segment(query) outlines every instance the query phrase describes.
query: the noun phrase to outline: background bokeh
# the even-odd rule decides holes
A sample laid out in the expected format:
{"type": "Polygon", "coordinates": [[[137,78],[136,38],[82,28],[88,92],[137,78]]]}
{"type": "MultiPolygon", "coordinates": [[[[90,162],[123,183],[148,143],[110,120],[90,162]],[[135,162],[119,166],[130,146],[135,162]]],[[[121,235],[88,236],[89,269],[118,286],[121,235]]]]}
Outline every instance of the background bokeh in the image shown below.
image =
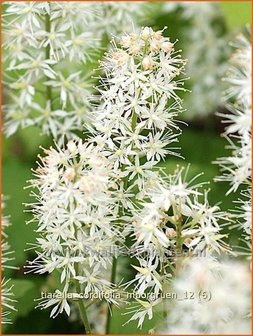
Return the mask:
{"type": "MultiPolygon", "coordinates": [[[[162,3],[149,3],[145,24],[158,29],[168,26],[166,33],[174,40],[179,39],[178,48],[183,50],[183,56],[187,49],[192,57],[202,50],[203,54],[198,57],[196,70],[201,69],[201,78],[193,75],[185,86],[194,92],[184,93],[186,111],[182,115],[182,119],[187,120],[188,126],[182,124],[182,134],[179,140],[179,146],[184,159],[169,157],[163,165],[168,173],[175,169],[177,164],[184,165],[191,164],[190,176],[201,172],[205,173],[198,180],[210,181],[210,203],[221,202],[220,207],[225,210],[232,208],[237,195],[225,196],[228,186],[224,183],[214,183],[213,178],[219,174],[219,167],[211,163],[217,158],[228,155],[225,148],[228,142],[219,135],[223,132],[221,121],[214,113],[223,109],[221,98],[213,96],[210,100],[207,96],[210,92],[196,92],[201,82],[210,71],[208,57],[211,49],[216,50],[221,40],[224,44],[219,50],[219,56],[216,61],[218,72],[215,77],[217,82],[212,82],[212,86],[222,90],[221,82],[223,67],[231,52],[227,42],[233,40],[236,34],[241,31],[245,25],[251,22],[251,2],[236,1],[238,2],[221,2],[216,4],[217,17],[210,21],[210,30],[216,32],[213,39],[209,42],[203,39],[195,40],[187,38],[186,32],[194,33],[194,29],[201,33],[201,25],[194,28],[193,14],[182,15],[182,9],[172,2],[166,2],[166,9],[162,3]]],[[[24,266],[27,260],[32,258],[32,253],[29,249],[29,244],[35,241],[35,224],[25,224],[31,218],[29,212],[24,212],[24,203],[32,202],[27,187],[27,182],[32,176],[31,169],[36,167],[37,156],[41,151],[39,146],[47,147],[53,143],[48,137],[41,135],[39,129],[32,127],[20,131],[13,136],[7,139],[3,135],[2,166],[2,184],[3,194],[9,197],[6,203],[5,214],[11,216],[12,227],[8,228],[9,242],[15,253],[14,266],[18,266],[19,270],[8,270],[5,276],[12,277],[14,285],[14,291],[17,302],[16,306],[17,311],[12,314],[13,324],[3,328],[3,333],[10,334],[62,333],[66,334],[81,333],[83,327],[77,322],[72,322],[64,315],[59,316],[55,319],[49,319],[49,311],[34,310],[36,303],[35,299],[39,297],[42,289],[56,289],[58,279],[54,276],[37,276],[33,274],[24,275],[24,266]]],[[[122,328],[122,323],[128,319],[115,308],[112,329],[112,333],[145,333],[152,328],[154,322],[147,322],[141,331],[137,329],[134,321],[122,328]]],[[[236,245],[240,244],[238,235],[232,233],[229,242],[236,245]]],[[[195,3],[195,15],[198,16],[198,3],[195,3]]],[[[92,69],[94,64],[86,65],[92,69]]],[[[190,75],[186,72],[186,77],[190,75]]]]}

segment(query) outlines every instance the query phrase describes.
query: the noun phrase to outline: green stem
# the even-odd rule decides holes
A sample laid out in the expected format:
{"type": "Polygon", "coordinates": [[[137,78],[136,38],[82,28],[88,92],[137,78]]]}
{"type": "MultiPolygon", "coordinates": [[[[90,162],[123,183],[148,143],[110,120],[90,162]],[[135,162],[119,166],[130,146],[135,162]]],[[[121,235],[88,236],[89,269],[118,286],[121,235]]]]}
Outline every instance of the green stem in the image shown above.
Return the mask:
{"type": "MultiPolygon", "coordinates": [[[[168,310],[166,299],[164,297],[163,302],[163,318],[165,319],[167,318],[167,314],[168,310]]],[[[163,276],[164,276],[166,272],[165,268],[165,264],[166,263],[162,262],[161,272],[163,276]]],[[[164,283],[162,284],[162,288],[164,292],[166,290],[165,286],[165,282],[163,279],[164,283]]]]}
{"type": "MultiPolygon", "coordinates": [[[[112,311],[112,303],[109,303],[108,308],[107,318],[106,327],[106,334],[109,334],[110,332],[111,325],[112,311]]],[[[113,257],[112,265],[111,276],[111,283],[114,284],[115,284],[116,280],[117,262],[117,258],[115,257],[113,257]]]]}
{"type": "MultiPolygon", "coordinates": [[[[87,315],[86,310],[84,303],[82,299],[79,299],[78,302],[79,309],[80,313],[84,326],[84,334],[91,334],[91,327],[90,327],[87,315]]],[[[81,293],[81,287],[79,282],[77,281],[79,280],[74,280],[75,285],[77,293],[81,293]]]]}
{"type": "MultiPolygon", "coordinates": [[[[52,89],[50,85],[47,85],[46,88],[46,93],[47,101],[50,101],[50,106],[52,110],[52,89]]],[[[45,16],[45,28],[46,32],[50,33],[51,31],[51,25],[50,16],[51,15],[47,14],[45,16]]],[[[47,60],[50,59],[50,44],[48,44],[45,49],[45,57],[47,60]]],[[[50,2],[49,5],[50,7],[50,2]]]]}
{"type": "Polygon", "coordinates": [[[133,111],[132,120],[132,124],[131,122],[132,130],[132,131],[136,131],[135,130],[137,123],[138,116],[135,111],[134,113],[133,111]]]}
{"type": "MultiPolygon", "coordinates": [[[[182,245],[183,247],[182,232],[182,220],[181,218],[177,218],[176,221],[177,222],[176,229],[176,249],[177,253],[176,260],[176,273],[178,273],[181,266],[182,254],[183,250],[182,245]]],[[[176,209],[173,209],[174,215],[175,213],[177,217],[177,213],[176,209]]]]}

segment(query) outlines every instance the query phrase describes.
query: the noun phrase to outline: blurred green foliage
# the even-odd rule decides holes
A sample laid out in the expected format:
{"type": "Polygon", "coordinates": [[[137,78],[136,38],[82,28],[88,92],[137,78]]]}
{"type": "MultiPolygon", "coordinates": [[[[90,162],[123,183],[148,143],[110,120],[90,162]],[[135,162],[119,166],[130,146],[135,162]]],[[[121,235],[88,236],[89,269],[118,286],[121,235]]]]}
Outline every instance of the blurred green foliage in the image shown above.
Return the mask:
{"type": "MultiPolygon", "coordinates": [[[[16,333],[59,333],[70,334],[82,332],[82,326],[77,323],[71,323],[64,314],[54,320],[49,318],[49,311],[43,311],[35,310],[36,303],[35,299],[39,297],[41,290],[51,286],[56,287],[57,279],[54,275],[50,277],[40,277],[28,274],[24,276],[24,268],[27,259],[31,257],[28,243],[34,243],[36,236],[35,230],[36,224],[25,224],[31,217],[30,212],[24,212],[25,204],[33,201],[29,196],[29,190],[26,181],[32,178],[31,168],[36,168],[37,155],[41,152],[40,145],[47,147],[51,145],[53,141],[45,136],[41,136],[39,129],[34,127],[20,131],[14,136],[8,139],[3,138],[2,167],[3,194],[9,196],[6,206],[5,213],[11,216],[12,225],[8,230],[10,246],[15,253],[15,264],[20,269],[6,272],[7,277],[12,275],[15,294],[17,311],[12,314],[14,324],[3,328],[3,333],[11,334],[16,333]]],[[[187,127],[183,126],[183,132],[179,140],[179,146],[184,159],[170,157],[162,165],[168,173],[173,172],[178,164],[185,166],[190,162],[189,178],[199,173],[204,172],[198,181],[211,181],[207,188],[211,188],[209,196],[210,203],[216,203],[222,201],[221,208],[225,210],[233,208],[233,200],[236,199],[236,195],[225,196],[228,186],[224,183],[214,183],[213,178],[219,174],[219,168],[212,163],[217,157],[226,156],[226,141],[219,135],[220,131],[214,123],[215,117],[210,120],[204,120],[200,126],[192,124],[187,127]]],[[[237,31],[245,24],[251,22],[251,2],[238,1],[236,2],[221,2],[220,5],[223,11],[227,28],[230,32],[237,31]]],[[[117,309],[114,310],[112,333],[144,334],[153,328],[154,322],[146,322],[142,331],[138,330],[135,321],[122,327],[129,317],[117,309]]],[[[148,19],[153,26],[161,27],[168,24],[166,15],[154,11],[152,16],[148,19]]],[[[170,24],[170,32],[179,38],[176,17],[170,24]]],[[[233,244],[239,244],[238,235],[233,234],[230,238],[233,244]]],[[[94,67],[91,62],[89,68],[94,67]]],[[[160,9],[157,3],[155,8],[160,9]]],[[[161,318],[158,312],[157,319],[161,318]]]]}
{"type": "Polygon", "coordinates": [[[219,3],[221,7],[226,20],[227,28],[231,31],[244,25],[252,22],[252,2],[250,1],[227,1],[225,2],[223,1],[219,3]]]}

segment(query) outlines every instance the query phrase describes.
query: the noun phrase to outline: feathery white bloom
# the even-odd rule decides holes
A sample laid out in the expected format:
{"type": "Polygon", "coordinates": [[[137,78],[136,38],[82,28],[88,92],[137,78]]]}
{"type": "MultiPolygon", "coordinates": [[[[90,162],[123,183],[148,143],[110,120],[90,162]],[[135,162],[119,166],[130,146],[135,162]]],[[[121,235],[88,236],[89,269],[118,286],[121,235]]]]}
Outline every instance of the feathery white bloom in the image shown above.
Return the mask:
{"type": "Polygon", "coordinates": [[[132,317],[126,322],[128,323],[131,321],[138,320],[138,328],[142,328],[143,322],[147,316],[150,321],[153,317],[153,306],[154,306],[160,303],[160,300],[152,301],[145,301],[137,299],[136,300],[138,305],[131,307],[127,313],[125,314],[132,314],[132,317]]]}
{"type": "Polygon", "coordinates": [[[251,84],[251,75],[252,71],[251,66],[251,44],[245,36],[239,34],[235,46],[237,49],[231,59],[231,66],[226,79],[229,87],[225,93],[225,98],[234,100],[233,104],[230,102],[228,106],[229,111],[232,111],[232,114],[222,114],[221,116],[227,119],[224,121],[230,125],[225,129],[225,133],[228,138],[232,152],[231,156],[218,159],[216,163],[220,164],[223,175],[215,179],[219,181],[225,180],[230,182],[231,187],[228,192],[236,191],[241,184],[250,184],[252,172],[251,168],[251,115],[252,111],[251,96],[252,89],[251,84]],[[238,135],[234,134],[238,131],[238,135]]]}
{"type": "Polygon", "coordinates": [[[250,39],[245,35],[239,34],[234,45],[237,51],[232,55],[230,68],[226,80],[228,88],[225,92],[225,97],[228,101],[227,107],[229,113],[221,114],[221,117],[226,118],[224,122],[228,124],[225,130],[225,134],[230,144],[229,149],[232,151],[231,156],[220,158],[217,161],[221,168],[222,175],[216,178],[217,181],[227,181],[231,184],[227,193],[234,192],[243,186],[243,190],[241,190],[241,197],[239,201],[236,201],[236,214],[232,215],[236,222],[233,226],[244,230],[244,235],[243,239],[246,245],[247,254],[251,254],[250,240],[251,238],[251,218],[252,212],[251,195],[252,169],[251,165],[252,161],[252,145],[251,132],[252,122],[251,118],[252,112],[252,88],[251,77],[252,73],[251,54],[251,46],[250,39]]]}
{"type": "Polygon", "coordinates": [[[224,56],[227,52],[225,42],[221,35],[221,26],[218,22],[222,15],[219,5],[209,2],[182,2],[173,3],[164,3],[163,11],[176,14],[180,19],[179,25],[183,20],[182,29],[182,33],[184,40],[184,50],[183,55],[187,60],[186,72],[189,76],[192,84],[191,90],[191,94],[186,97],[184,101],[187,111],[184,115],[185,119],[190,119],[198,117],[204,117],[215,112],[222,99],[220,78],[221,74],[225,72],[226,66],[224,62],[224,56]]]}
{"type": "MultiPolygon", "coordinates": [[[[136,236],[136,245],[143,244],[144,249],[149,250],[152,244],[155,250],[162,246],[172,249],[177,249],[178,240],[180,237],[180,245],[185,244],[189,250],[196,252],[207,250],[219,252],[227,249],[227,247],[222,241],[223,236],[221,233],[220,221],[227,221],[226,214],[220,211],[218,206],[210,206],[207,199],[207,191],[203,194],[197,189],[198,185],[194,186],[189,185],[182,177],[183,170],[181,169],[170,176],[168,183],[159,184],[154,188],[150,188],[147,194],[151,203],[144,203],[144,208],[137,212],[133,226],[134,233],[136,236]],[[172,230],[176,233],[172,236],[172,230]]],[[[160,261],[164,257],[161,254],[160,261]]]]}
{"type": "Polygon", "coordinates": [[[246,190],[241,193],[242,198],[237,202],[235,203],[237,204],[236,208],[236,218],[239,219],[239,227],[243,229],[245,231],[246,235],[246,239],[250,240],[251,239],[252,221],[252,199],[251,190],[246,190]]]}
{"type": "MultiPolygon", "coordinates": [[[[153,293],[156,298],[165,293],[170,281],[172,275],[171,271],[178,267],[178,261],[183,260],[184,254],[187,250],[188,255],[198,256],[202,254],[228,252],[229,248],[223,239],[226,235],[222,234],[221,224],[228,222],[226,214],[220,211],[218,206],[210,206],[207,199],[207,192],[202,193],[198,188],[203,184],[193,184],[194,178],[190,183],[186,181],[186,176],[183,175],[183,169],[178,169],[174,175],[169,175],[166,181],[157,182],[155,187],[150,187],[146,193],[146,197],[149,201],[145,201],[141,209],[137,211],[132,224],[132,239],[135,241],[133,245],[133,253],[140,266],[132,265],[137,272],[134,279],[129,281],[126,285],[135,284],[134,291],[137,295],[142,294],[153,293]]],[[[143,313],[138,316],[145,317],[145,309],[141,309],[137,311],[143,313]]],[[[155,304],[153,303],[148,309],[150,311],[155,304]]],[[[139,320],[140,327],[143,321],[139,320]]],[[[162,300],[157,300],[158,305],[162,300]]]]}
{"type": "MultiPolygon", "coordinates": [[[[58,300],[51,300],[43,299],[38,307],[45,308],[55,304],[51,314],[54,317],[65,310],[69,314],[68,299],[66,295],[71,289],[71,282],[77,281],[85,294],[96,294],[114,290],[109,281],[104,279],[104,272],[110,268],[112,254],[117,242],[121,241],[121,235],[115,224],[117,208],[114,204],[113,183],[110,164],[106,157],[106,153],[99,151],[98,147],[91,143],[84,143],[80,140],[68,142],[67,147],[45,150],[46,156],[42,158],[38,168],[35,172],[36,179],[32,181],[32,186],[37,188],[36,196],[37,201],[33,206],[34,220],[39,223],[37,231],[40,236],[35,246],[37,255],[34,261],[29,262],[28,269],[38,274],[50,273],[57,269],[61,272],[61,281],[63,289],[59,289],[63,296],[58,300]]],[[[109,296],[108,301],[112,300],[109,296]]]]}
{"type": "Polygon", "coordinates": [[[121,33],[122,31],[127,32],[132,30],[133,26],[137,24],[139,18],[143,16],[144,6],[143,2],[133,2],[125,1],[119,2],[107,1],[101,3],[101,13],[102,19],[96,23],[96,28],[103,33],[106,31],[110,34],[113,33],[121,33]]]}
{"type": "MultiPolygon", "coordinates": [[[[251,99],[252,85],[251,81],[252,67],[251,61],[252,57],[251,55],[252,49],[250,39],[242,34],[239,34],[235,43],[231,44],[237,49],[231,58],[231,65],[229,70],[228,75],[225,79],[230,85],[226,92],[225,92],[227,100],[232,97],[236,99],[237,104],[238,104],[245,108],[251,106],[251,99]]],[[[250,34],[250,32],[247,33],[250,34]]]]}
{"type": "Polygon", "coordinates": [[[209,333],[214,334],[230,334],[228,333],[239,334],[250,333],[250,320],[247,316],[251,305],[250,298],[250,273],[247,267],[237,261],[218,261],[210,257],[195,258],[190,261],[188,261],[178,277],[173,282],[172,290],[177,293],[179,299],[170,303],[168,320],[164,322],[162,333],[167,334],[181,333],[186,334],[192,333],[197,334],[209,333]],[[189,296],[185,299],[185,293],[189,296]]]}
{"type": "Polygon", "coordinates": [[[3,18],[3,37],[4,63],[7,69],[4,73],[4,83],[5,95],[10,102],[5,105],[4,112],[5,123],[4,128],[7,136],[14,134],[18,129],[34,125],[39,126],[43,134],[51,135],[63,143],[64,137],[75,138],[75,132],[81,130],[86,119],[87,112],[91,107],[88,97],[92,94],[92,87],[89,81],[89,74],[78,72],[79,63],[84,63],[94,57],[94,51],[99,45],[99,39],[95,30],[91,28],[91,23],[95,20],[99,20],[98,10],[100,4],[74,2],[70,4],[58,2],[25,2],[7,3],[7,8],[3,18]],[[45,117],[40,115],[41,110],[51,111],[45,117]],[[78,67],[71,66],[74,58],[78,67]],[[18,113],[15,113],[16,103],[18,107],[18,113]],[[40,104],[38,109],[33,106],[40,104]],[[46,104],[50,101],[50,108],[46,104]]]}
{"type": "Polygon", "coordinates": [[[173,130],[178,128],[173,119],[181,110],[181,101],[177,94],[178,90],[184,90],[182,80],[176,78],[182,71],[185,63],[174,49],[174,44],[167,38],[163,37],[161,30],[156,32],[146,26],[138,33],[125,34],[120,41],[120,47],[113,47],[102,64],[106,75],[99,88],[102,102],[94,114],[93,126],[97,133],[97,142],[109,148],[112,153],[111,160],[115,162],[114,166],[123,177],[127,175],[132,182],[142,189],[146,181],[157,176],[152,169],[167,153],[173,153],[165,147],[177,140],[173,130]],[[154,50],[153,44],[157,46],[154,50]]]}

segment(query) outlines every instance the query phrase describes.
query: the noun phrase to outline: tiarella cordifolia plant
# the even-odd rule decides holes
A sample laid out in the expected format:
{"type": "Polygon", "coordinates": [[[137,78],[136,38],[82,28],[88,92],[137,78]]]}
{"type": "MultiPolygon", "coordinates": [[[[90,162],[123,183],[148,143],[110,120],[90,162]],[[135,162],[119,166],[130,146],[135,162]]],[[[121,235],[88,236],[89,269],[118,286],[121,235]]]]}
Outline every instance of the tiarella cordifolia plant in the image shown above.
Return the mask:
{"type": "Polygon", "coordinates": [[[250,274],[249,270],[244,264],[234,260],[228,261],[225,260],[219,261],[210,256],[199,258],[195,258],[186,262],[177,278],[172,282],[172,292],[176,294],[176,299],[168,301],[169,307],[169,316],[163,324],[165,326],[159,331],[165,334],[173,334],[177,333],[184,334],[210,334],[226,334],[230,333],[237,334],[250,333],[250,320],[248,316],[250,309],[251,302],[250,297],[250,274]]]}
{"type": "MultiPolygon", "coordinates": [[[[16,300],[13,299],[13,293],[12,288],[14,287],[10,283],[11,280],[3,277],[1,283],[1,302],[2,306],[1,317],[2,324],[11,323],[10,315],[12,311],[15,311],[15,304],[16,300]]],[[[1,228],[1,236],[2,234],[1,243],[1,265],[4,276],[4,271],[8,268],[15,268],[9,264],[13,259],[12,255],[14,254],[10,250],[10,246],[8,242],[8,237],[5,229],[11,225],[8,216],[3,215],[1,223],[2,227],[1,228]]],[[[2,213],[5,207],[5,201],[3,195],[1,201],[2,213]]]]}
{"type": "Polygon", "coordinates": [[[236,204],[236,219],[239,223],[237,226],[244,230],[246,240],[249,242],[251,234],[251,182],[252,178],[251,161],[251,131],[252,95],[251,76],[252,72],[251,65],[251,44],[249,38],[240,33],[235,44],[236,50],[231,59],[231,66],[226,80],[229,86],[225,93],[225,97],[227,101],[227,105],[228,113],[220,115],[226,120],[224,122],[230,124],[226,127],[225,136],[229,142],[232,156],[221,158],[217,161],[221,167],[222,176],[216,178],[217,181],[226,181],[230,183],[230,188],[227,193],[235,192],[238,188],[242,188],[240,200],[236,204]]]}
{"type": "Polygon", "coordinates": [[[195,2],[185,2],[169,3],[164,4],[163,11],[172,13],[177,11],[177,15],[184,23],[189,22],[186,28],[182,28],[182,34],[185,40],[184,47],[184,55],[187,59],[186,73],[189,75],[191,84],[191,94],[185,97],[185,105],[188,111],[184,115],[185,119],[190,119],[198,117],[203,118],[215,112],[222,99],[221,92],[222,92],[220,78],[221,74],[225,72],[226,66],[224,59],[227,52],[226,44],[222,35],[222,24],[219,25],[218,22],[221,18],[221,12],[218,5],[213,3],[195,2]]]}
{"type": "Polygon", "coordinates": [[[98,14],[96,9],[97,5],[87,2],[10,2],[5,12],[3,29],[4,35],[3,51],[7,70],[4,77],[4,82],[6,90],[6,103],[4,107],[5,125],[5,131],[8,137],[16,132],[18,128],[22,128],[32,125],[38,125],[44,134],[51,135],[55,138],[71,137],[76,131],[81,129],[87,112],[90,108],[89,97],[91,93],[91,86],[88,73],[84,74],[82,70],[82,64],[91,59],[98,44],[98,39],[90,25],[96,19],[98,14]]]}
{"type": "MultiPolygon", "coordinates": [[[[181,110],[181,100],[177,94],[177,90],[186,90],[182,87],[183,81],[176,77],[182,72],[185,63],[174,49],[174,44],[162,35],[162,31],[155,32],[147,26],[138,33],[127,34],[120,39],[119,47],[115,45],[102,64],[106,77],[99,88],[102,102],[96,111],[94,125],[96,135],[95,140],[100,147],[108,149],[108,157],[118,178],[118,197],[121,203],[121,213],[125,214],[122,229],[125,235],[131,235],[133,254],[139,264],[133,266],[137,273],[135,278],[127,283],[126,287],[133,286],[134,296],[153,293],[158,300],[137,300],[138,305],[131,310],[132,316],[129,320],[139,320],[138,324],[141,328],[146,315],[150,320],[153,316],[153,307],[161,302],[159,295],[165,292],[168,281],[177,265],[173,254],[175,251],[181,254],[185,243],[190,253],[227,250],[227,246],[222,241],[223,236],[220,232],[219,221],[226,216],[216,207],[210,207],[207,200],[207,193],[201,194],[197,189],[198,185],[190,187],[182,175],[182,170],[178,170],[174,175],[164,178],[154,167],[168,154],[176,154],[167,146],[175,141],[179,131],[174,119],[181,110]],[[170,251],[172,256],[166,255],[166,251],[170,251]]],[[[115,282],[116,259],[115,258],[111,282],[115,282]]]]}
{"type": "Polygon", "coordinates": [[[102,63],[105,75],[98,90],[101,94],[101,103],[90,117],[93,122],[91,129],[93,135],[87,143],[70,141],[65,148],[45,150],[47,156],[41,159],[33,185],[39,191],[35,194],[37,201],[33,207],[34,219],[39,222],[38,229],[40,235],[35,246],[37,257],[28,266],[30,270],[40,274],[60,271],[62,287],[56,290],[54,298],[44,298],[38,305],[43,308],[54,306],[50,316],[55,316],[64,311],[70,315],[70,310],[68,294],[72,293],[74,299],[78,301],[86,332],[91,333],[86,310],[87,306],[93,305],[92,294],[100,295],[101,301],[107,301],[109,308],[107,323],[107,334],[110,330],[111,317],[110,313],[111,305],[119,303],[122,299],[122,292],[116,283],[117,265],[117,255],[124,247],[127,237],[130,241],[130,250],[134,259],[133,268],[136,272],[135,277],[123,285],[126,290],[131,292],[137,305],[131,307],[129,321],[138,320],[138,326],[142,327],[145,317],[153,318],[153,307],[165,302],[161,296],[166,294],[169,287],[171,277],[180,271],[184,250],[190,255],[227,251],[228,247],[224,244],[219,222],[226,220],[226,216],[218,207],[209,205],[206,191],[202,192],[202,184],[193,184],[194,179],[188,183],[183,169],[179,169],[173,174],[166,177],[158,167],[158,163],[168,154],[176,154],[173,148],[168,147],[171,143],[175,142],[180,131],[174,119],[182,109],[178,91],[184,89],[183,80],[178,76],[183,73],[185,62],[174,48],[174,43],[164,36],[162,31],[154,31],[147,26],[138,33],[125,34],[118,43],[113,40],[113,46],[102,63]],[[107,278],[107,272],[111,270],[111,280],[107,278]],[[146,295],[146,299],[138,299],[138,295],[146,295]],[[101,256],[100,251],[107,251],[111,252],[101,256]],[[88,298],[80,297],[79,293],[84,293],[88,298]],[[114,294],[120,294],[116,300],[114,294]]]}
{"type": "Polygon", "coordinates": [[[37,231],[40,235],[35,246],[37,257],[27,265],[29,271],[41,274],[59,271],[62,288],[57,289],[52,298],[43,298],[38,306],[42,308],[54,307],[51,312],[52,318],[64,311],[69,315],[70,311],[69,301],[73,299],[78,302],[86,333],[91,333],[84,302],[93,303],[93,295],[101,295],[100,299],[118,304],[111,294],[116,291],[116,287],[106,280],[105,275],[111,263],[111,250],[122,240],[122,236],[117,226],[117,208],[115,204],[114,184],[110,160],[106,160],[106,153],[101,151],[92,143],[83,143],[81,140],[77,142],[69,141],[66,148],[60,148],[45,150],[46,157],[42,158],[38,168],[35,172],[36,179],[32,180],[32,186],[38,190],[35,194],[37,201],[33,207],[34,218],[38,223],[37,231]],[[86,300],[80,295],[86,295],[86,300]]]}

